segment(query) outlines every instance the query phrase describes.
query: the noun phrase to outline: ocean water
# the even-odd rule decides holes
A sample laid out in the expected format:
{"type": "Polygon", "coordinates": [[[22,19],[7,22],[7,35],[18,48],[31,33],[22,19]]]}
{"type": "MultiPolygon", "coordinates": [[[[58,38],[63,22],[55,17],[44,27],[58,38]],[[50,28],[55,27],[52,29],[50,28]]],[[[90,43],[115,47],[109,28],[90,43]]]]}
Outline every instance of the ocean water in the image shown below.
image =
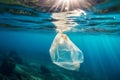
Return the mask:
{"type": "MultiPolygon", "coordinates": [[[[60,70],[60,74],[69,74],[68,77],[70,77],[70,80],[119,80],[120,78],[120,48],[120,16],[119,12],[108,13],[104,14],[99,14],[87,11],[86,10],[87,15],[78,15],[74,14],[74,11],[65,13],[47,13],[39,12],[29,8],[14,5],[10,5],[0,4],[0,51],[1,55],[3,53],[7,54],[11,51],[16,51],[22,58],[26,63],[42,65],[51,66],[56,67],[56,69],[60,70]],[[64,33],[68,35],[68,37],[72,40],[74,44],[80,48],[83,52],[84,56],[84,61],[81,65],[79,71],[72,71],[66,70],[54,65],[50,59],[49,50],[54,39],[57,33],[56,30],[59,26],[64,27],[64,29],[70,28],[69,29],[71,30],[66,30],[64,33]],[[66,15],[67,17],[64,18],[58,17],[57,18],[53,17],[54,14],[61,15],[66,15]],[[71,78],[71,74],[72,76],[74,78],[71,78]]],[[[54,69],[50,69],[53,70],[54,73],[54,69]]],[[[40,79],[35,79],[38,80],[40,79]]]]}

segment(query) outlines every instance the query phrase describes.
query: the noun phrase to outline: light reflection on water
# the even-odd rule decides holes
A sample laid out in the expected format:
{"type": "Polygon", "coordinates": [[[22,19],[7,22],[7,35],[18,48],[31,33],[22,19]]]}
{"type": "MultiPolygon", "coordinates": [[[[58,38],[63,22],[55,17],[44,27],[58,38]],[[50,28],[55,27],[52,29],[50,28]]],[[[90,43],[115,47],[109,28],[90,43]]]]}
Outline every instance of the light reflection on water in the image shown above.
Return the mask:
{"type": "Polygon", "coordinates": [[[53,32],[57,29],[55,28],[62,28],[63,31],[69,30],[69,32],[73,32],[88,33],[86,34],[92,33],[113,34],[119,34],[120,24],[120,18],[119,13],[103,14],[97,14],[87,11],[86,12],[86,13],[84,11],[80,10],[79,9],[67,12],[55,13],[46,13],[38,12],[28,8],[29,9],[25,8],[24,10],[23,6],[21,9],[20,5],[18,8],[14,6],[15,7],[11,6],[11,7],[5,5],[4,7],[3,4],[1,8],[0,19],[0,30],[10,30],[23,31],[40,32],[42,31],[53,32]],[[87,13],[87,15],[85,14],[87,13]]]}
{"type": "Polygon", "coordinates": [[[79,19],[80,16],[85,15],[87,14],[82,10],[78,9],[79,10],[75,10],[66,12],[56,13],[52,13],[52,18],[56,19],[59,21],[54,21],[53,23],[56,27],[58,29],[62,31],[68,31],[72,29],[74,27],[80,25],[74,21],[78,19],[79,19]]]}

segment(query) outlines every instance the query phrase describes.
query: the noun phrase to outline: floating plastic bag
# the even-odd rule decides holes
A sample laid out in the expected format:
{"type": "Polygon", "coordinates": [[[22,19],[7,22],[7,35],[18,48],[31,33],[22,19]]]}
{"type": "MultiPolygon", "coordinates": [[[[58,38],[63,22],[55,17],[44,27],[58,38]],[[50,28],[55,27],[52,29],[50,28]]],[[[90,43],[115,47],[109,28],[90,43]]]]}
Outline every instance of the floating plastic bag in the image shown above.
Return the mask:
{"type": "Polygon", "coordinates": [[[66,69],[71,70],[78,70],[80,66],[80,63],[84,62],[83,61],[83,54],[81,50],[74,44],[73,43],[68,37],[66,34],[58,33],[55,38],[51,46],[50,51],[50,55],[53,62],[55,64],[66,69]]]}

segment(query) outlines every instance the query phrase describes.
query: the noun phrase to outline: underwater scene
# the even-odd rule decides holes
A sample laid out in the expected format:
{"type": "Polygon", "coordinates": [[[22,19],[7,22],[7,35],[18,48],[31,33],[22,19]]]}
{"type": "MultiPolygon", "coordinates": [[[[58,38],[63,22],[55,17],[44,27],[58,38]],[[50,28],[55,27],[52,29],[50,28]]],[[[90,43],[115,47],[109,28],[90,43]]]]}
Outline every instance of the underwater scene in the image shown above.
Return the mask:
{"type": "Polygon", "coordinates": [[[120,80],[120,0],[0,0],[0,80],[120,80]]]}

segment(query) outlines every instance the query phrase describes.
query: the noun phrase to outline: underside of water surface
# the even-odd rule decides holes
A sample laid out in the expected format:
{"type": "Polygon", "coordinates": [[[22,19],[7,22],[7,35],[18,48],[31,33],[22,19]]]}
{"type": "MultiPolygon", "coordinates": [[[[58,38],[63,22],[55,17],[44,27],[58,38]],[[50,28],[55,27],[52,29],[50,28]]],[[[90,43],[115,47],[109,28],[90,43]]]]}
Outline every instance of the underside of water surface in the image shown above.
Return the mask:
{"type": "MultiPolygon", "coordinates": [[[[118,0],[81,0],[74,0],[77,1],[81,1],[79,7],[77,4],[76,6],[70,5],[68,11],[68,7],[61,8],[62,5],[56,5],[60,0],[55,0],[57,1],[51,0],[0,0],[0,80],[119,80],[120,78],[119,73],[120,75],[120,62],[119,64],[120,58],[120,5],[119,7],[120,1],[118,0]],[[84,62],[80,64],[79,70],[75,71],[65,69],[58,66],[52,63],[50,56],[49,50],[54,39],[57,33],[58,29],[63,31],[63,33],[67,35],[74,44],[83,52],[84,58],[84,62]]],[[[72,3],[76,5],[76,2],[72,3]]],[[[67,0],[70,1],[72,0],[67,0]]]]}

